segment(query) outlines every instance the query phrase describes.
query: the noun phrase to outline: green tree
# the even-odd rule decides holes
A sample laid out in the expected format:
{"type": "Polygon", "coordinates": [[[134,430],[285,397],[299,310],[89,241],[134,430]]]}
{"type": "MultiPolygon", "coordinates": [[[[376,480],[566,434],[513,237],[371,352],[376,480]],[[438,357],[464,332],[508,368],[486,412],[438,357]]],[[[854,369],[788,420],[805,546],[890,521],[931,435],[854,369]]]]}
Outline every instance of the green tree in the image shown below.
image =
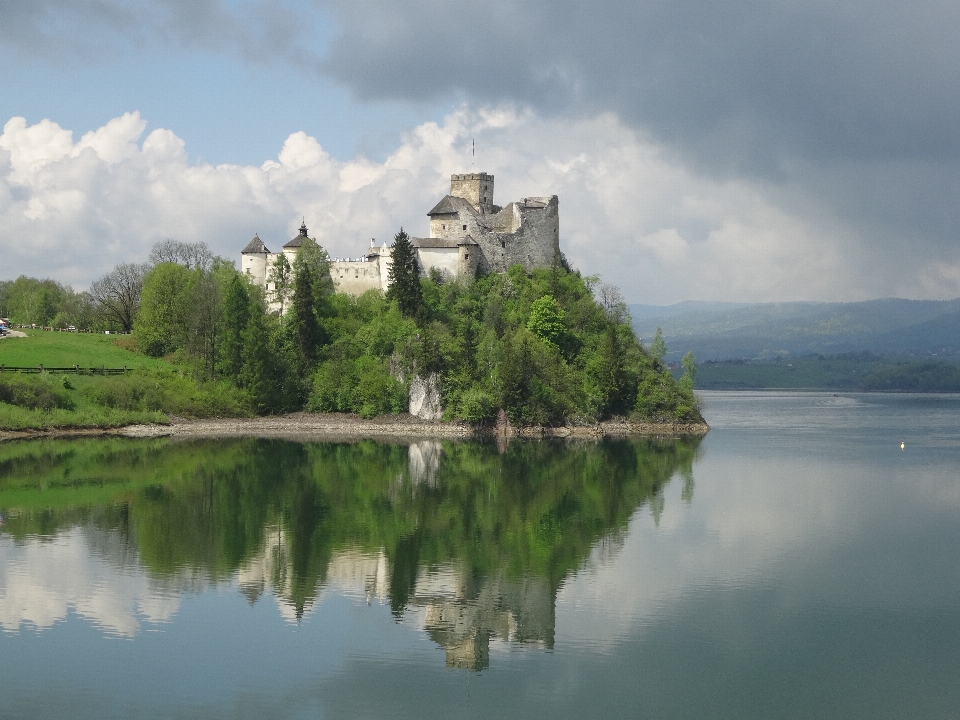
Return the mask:
{"type": "Polygon", "coordinates": [[[681,362],[684,372],[680,380],[681,387],[686,390],[692,391],[695,377],[697,371],[695,358],[692,352],[689,352],[683,356],[681,362]]]}
{"type": "Polygon", "coordinates": [[[662,335],[662,331],[660,327],[658,327],[650,347],[650,354],[658,364],[662,364],[667,351],[667,349],[662,335]]]}
{"type": "Polygon", "coordinates": [[[6,314],[2,317],[9,317],[14,323],[33,324],[44,326],[52,325],[73,294],[73,290],[50,279],[42,280],[21,276],[7,285],[6,294],[6,314]]]}
{"type": "Polygon", "coordinates": [[[9,307],[10,291],[13,286],[13,281],[0,281],[0,317],[5,318],[9,318],[10,314],[9,307]]]}
{"type": "Polygon", "coordinates": [[[95,309],[89,292],[82,292],[78,293],[70,293],[60,307],[59,311],[53,322],[55,327],[64,327],[72,325],[79,329],[89,329],[95,327],[96,323],[95,309]]]}
{"type": "Polygon", "coordinates": [[[251,315],[251,304],[246,282],[237,273],[229,283],[224,300],[224,326],[222,339],[221,362],[221,371],[226,377],[237,378],[243,367],[244,334],[251,315]]]}
{"type": "Polygon", "coordinates": [[[610,321],[604,333],[596,365],[596,381],[598,392],[598,409],[601,418],[614,414],[625,414],[629,412],[630,399],[625,391],[628,384],[626,374],[626,354],[624,346],[619,337],[618,326],[610,321]]]}
{"type": "Polygon", "coordinates": [[[213,271],[195,270],[192,285],[188,294],[189,306],[187,313],[187,324],[188,333],[185,347],[197,362],[202,376],[210,378],[215,376],[224,322],[223,290],[213,271]]]}
{"type": "Polygon", "coordinates": [[[531,307],[527,328],[536,335],[551,345],[558,348],[563,344],[567,331],[564,321],[565,315],[553,296],[548,294],[541,297],[534,301],[531,307]]]}
{"type": "Polygon", "coordinates": [[[325,251],[311,238],[304,238],[293,265],[293,292],[290,311],[286,321],[290,340],[301,376],[306,377],[312,374],[317,362],[319,347],[326,342],[326,335],[319,319],[328,313],[329,299],[334,289],[329,267],[329,259],[325,251]]]}
{"type": "Polygon", "coordinates": [[[406,232],[401,228],[395,237],[391,255],[392,261],[388,276],[389,282],[388,297],[396,300],[402,313],[408,317],[416,318],[422,314],[424,301],[420,277],[419,263],[416,251],[406,232]]]}
{"type": "Polygon", "coordinates": [[[274,301],[280,304],[279,313],[282,317],[284,313],[285,304],[290,294],[292,287],[292,269],[285,253],[281,252],[277,256],[270,269],[268,281],[273,283],[274,288],[272,292],[274,301]]]}
{"type": "Polygon", "coordinates": [[[532,411],[531,406],[535,368],[531,351],[527,337],[523,335],[518,348],[511,338],[505,338],[501,371],[502,394],[501,407],[505,409],[512,423],[519,425],[531,424],[532,411]]]}
{"type": "Polygon", "coordinates": [[[280,383],[281,372],[278,366],[277,357],[271,343],[271,335],[262,306],[256,299],[251,299],[248,314],[248,320],[241,334],[242,342],[242,365],[240,371],[238,384],[246,390],[257,413],[262,414],[277,409],[282,403],[280,383]]]}
{"type": "Polygon", "coordinates": [[[141,309],[134,323],[134,332],[141,350],[151,356],[160,357],[184,347],[187,341],[191,306],[191,292],[196,280],[196,272],[174,263],[161,263],[148,272],[144,278],[141,299],[141,309]]]}

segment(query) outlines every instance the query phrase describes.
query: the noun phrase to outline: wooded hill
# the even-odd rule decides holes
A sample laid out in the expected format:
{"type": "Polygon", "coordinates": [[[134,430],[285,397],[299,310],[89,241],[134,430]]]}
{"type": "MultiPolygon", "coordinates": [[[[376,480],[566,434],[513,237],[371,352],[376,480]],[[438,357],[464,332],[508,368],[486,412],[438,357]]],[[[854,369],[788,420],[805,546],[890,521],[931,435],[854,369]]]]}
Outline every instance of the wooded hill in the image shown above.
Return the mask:
{"type": "MultiPolygon", "coordinates": [[[[0,423],[4,427],[47,427],[71,422],[68,416],[84,406],[93,418],[100,407],[109,409],[109,425],[121,422],[122,413],[162,412],[202,416],[207,403],[210,415],[267,414],[301,410],[356,413],[364,417],[407,412],[410,384],[418,377],[439,389],[444,419],[491,425],[505,415],[514,426],[590,424],[617,416],[645,422],[703,423],[693,392],[694,358],[686,358],[687,373],[676,381],[663,364],[663,342],[644,347],[633,332],[623,299],[614,288],[596,288],[558,256],[553,266],[528,273],[519,265],[508,272],[455,281],[439,276],[421,277],[410,241],[402,230],[395,239],[389,293],[372,290],[359,297],[334,293],[327,254],[314,240],[305,237],[287,282],[269,298],[230,263],[197,247],[170,242],[154,249],[150,264],[121,266],[96,283],[91,302],[95,316],[132,328],[135,351],[166,361],[168,369],[142,370],[114,382],[81,378],[58,384],[45,376],[0,381],[0,410],[18,411],[0,423]],[[283,305],[283,315],[268,312],[268,300],[283,305]]],[[[21,277],[17,286],[35,287],[21,277]]]]}
{"type": "MultiPolygon", "coordinates": [[[[358,413],[364,417],[406,411],[411,378],[436,376],[447,418],[491,424],[503,409],[514,425],[554,425],[569,422],[592,422],[615,416],[662,422],[702,422],[692,391],[692,375],[675,382],[658,357],[644,348],[633,333],[625,306],[617,294],[608,293],[606,305],[596,302],[590,284],[559,257],[553,267],[527,273],[518,265],[505,274],[492,274],[467,281],[446,281],[438,275],[421,279],[407,235],[401,231],[395,239],[390,292],[371,291],[359,297],[333,293],[326,253],[308,237],[295,260],[288,307],[282,318],[267,313],[261,291],[237,273],[220,281],[224,298],[221,336],[210,346],[205,365],[207,372],[234,379],[260,413],[299,409],[358,413]]],[[[171,264],[156,267],[144,280],[144,308],[134,329],[144,351],[162,354],[189,350],[190,338],[176,336],[168,321],[171,312],[190,305],[154,296],[153,287],[177,285],[160,279],[168,274],[187,278],[188,268],[171,264]],[[165,344],[151,344],[154,337],[171,339],[165,344]]]]}
{"type": "Polygon", "coordinates": [[[945,301],[923,301],[896,299],[882,299],[855,303],[775,303],[751,304],[685,302],[670,306],[630,305],[635,330],[643,338],[652,337],[657,327],[661,327],[669,350],[667,361],[675,361],[688,352],[693,352],[700,361],[711,360],[771,358],[781,355],[799,356],[814,354],[826,355],[866,351],[876,354],[946,355],[960,353],[960,299],[945,301]]]}

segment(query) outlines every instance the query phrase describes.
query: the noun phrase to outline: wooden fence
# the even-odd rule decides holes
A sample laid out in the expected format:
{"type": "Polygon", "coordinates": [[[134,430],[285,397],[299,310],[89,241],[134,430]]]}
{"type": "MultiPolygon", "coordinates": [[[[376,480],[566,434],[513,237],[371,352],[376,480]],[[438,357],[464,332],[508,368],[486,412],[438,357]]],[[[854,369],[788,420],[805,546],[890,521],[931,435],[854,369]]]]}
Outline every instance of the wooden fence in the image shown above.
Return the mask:
{"type": "Polygon", "coordinates": [[[43,373],[73,374],[82,375],[120,375],[125,374],[129,371],[126,366],[119,368],[94,367],[86,368],[78,366],[66,367],[45,367],[42,365],[30,367],[23,367],[0,365],[0,373],[32,373],[36,374],[43,373]]]}

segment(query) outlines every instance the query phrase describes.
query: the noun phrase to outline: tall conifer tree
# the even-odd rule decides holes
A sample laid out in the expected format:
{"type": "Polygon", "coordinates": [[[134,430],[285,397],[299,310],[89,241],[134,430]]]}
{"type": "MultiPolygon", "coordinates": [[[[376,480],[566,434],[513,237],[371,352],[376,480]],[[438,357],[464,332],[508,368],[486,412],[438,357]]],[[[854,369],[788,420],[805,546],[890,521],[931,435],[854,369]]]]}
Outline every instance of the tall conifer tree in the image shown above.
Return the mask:
{"type": "Polygon", "coordinates": [[[304,238],[293,264],[293,292],[290,309],[286,321],[290,339],[296,355],[300,371],[305,374],[311,372],[316,364],[319,348],[325,341],[325,334],[319,320],[325,313],[328,298],[333,291],[333,284],[329,269],[329,260],[325,251],[312,238],[304,238]]]}
{"type": "Polygon", "coordinates": [[[419,264],[416,251],[406,232],[401,228],[395,237],[392,249],[392,263],[388,276],[390,284],[387,294],[388,298],[396,299],[401,312],[408,317],[418,317],[422,314],[423,302],[419,264]]]}
{"type": "Polygon", "coordinates": [[[250,316],[250,300],[246,284],[238,273],[232,279],[228,287],[224,301],[224,322],[223,345],[221,360],[223,374],[231,378],[238,378],[243,365],[243,334],[247,326],[250,316]]]}

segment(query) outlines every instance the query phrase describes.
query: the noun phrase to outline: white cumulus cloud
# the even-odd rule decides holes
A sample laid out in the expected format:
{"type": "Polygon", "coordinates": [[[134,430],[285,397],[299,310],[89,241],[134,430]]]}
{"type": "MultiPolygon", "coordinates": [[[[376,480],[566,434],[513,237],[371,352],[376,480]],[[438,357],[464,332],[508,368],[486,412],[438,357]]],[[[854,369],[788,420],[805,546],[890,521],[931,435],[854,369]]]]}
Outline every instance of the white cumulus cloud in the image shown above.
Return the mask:
{"type": "Polygon", "coordinates": [[[154,623],[169,621],[180,608],[180,595],[157,587],[137,566],[118,568],[103,556],[92,551],[89,540],[81,528],[74,528],[46,541],[33,539],[22,543],[0,540],[0,628],[15,633],[24,625],[45,629],[65,619],[71,610],[100,627],[109,634],[131,636],[137,634],[143,622],[154,623]]]}
{"type": "Polygon", "coordinates": [[[545,119],[528,112],[461,107],[439,123],[425,123],[408,131],[383,163],[360,157],[344,161],[331,157],[318,139],[298,131],[289,136],[275,158],[256,166],[192,164],[183,141],[170,129],[147,130],[147,121],[133,111],[74,141],[72,132],[47,119],[31,126],[21,117],[10,118],[0,135],[0,279],[25,275],[54,278],[82,288],[121,261],[144,261],[152,244],[165,238],[208,243],[215,253],[234,260],[255,231],[273,251],[293,236],[302,219],[332,256],[358,256],[375,239],[391,239],[401,225],[413,235],[427,234],[426,212],[448,191],[450,173],[483,170],[496,175],[496,200],[502,204],[525,196],[559,194],[561,211],[561,247],[579,270],[620,286],[630,302],[665,303],[686,299],[773,300],[800,299],[861,299],[884,295],[948,297],[960,294],[960,267],[941,261],[934,275],[922,263],[873,261],[858,235],[826,213],[786,211],[760,187],[741,180],[722,181],[696,174],[609,113],[578,120],[545,119]],[[476,160],[469,152],[476,141],[476,160]]]}

